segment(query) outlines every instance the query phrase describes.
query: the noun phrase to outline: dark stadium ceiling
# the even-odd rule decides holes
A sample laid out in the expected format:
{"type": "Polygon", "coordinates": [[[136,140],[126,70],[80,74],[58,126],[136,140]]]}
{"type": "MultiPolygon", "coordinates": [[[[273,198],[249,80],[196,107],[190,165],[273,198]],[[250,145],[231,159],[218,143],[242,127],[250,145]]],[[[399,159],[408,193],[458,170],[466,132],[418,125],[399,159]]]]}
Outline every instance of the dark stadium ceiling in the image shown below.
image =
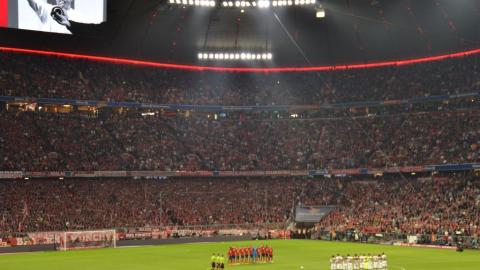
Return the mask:
{"type": "Polygon", "coordinates": [[[430,56],[480,48],[480,0],[323,0],[327,18],[317,19],[312,6],[269,9],[245,9],[244,14],[238,9],[224,9],[217,1],[217,8],[169,6],[166,1],[140,0],[109,0],[108,5],[108,21],[105,26],[87,36],[73,36],[7,29],[0,29],[0,46],[48,50],[64,52],[138,59],[167,63],[177,63],[194,65],[260,67],[306,66],[364,63],[430,56]],[[273,53],[274,59],[268,63],[202,62],[197,59],[197,52],[210,50],[227,51],[268,51],[273,53]]]}

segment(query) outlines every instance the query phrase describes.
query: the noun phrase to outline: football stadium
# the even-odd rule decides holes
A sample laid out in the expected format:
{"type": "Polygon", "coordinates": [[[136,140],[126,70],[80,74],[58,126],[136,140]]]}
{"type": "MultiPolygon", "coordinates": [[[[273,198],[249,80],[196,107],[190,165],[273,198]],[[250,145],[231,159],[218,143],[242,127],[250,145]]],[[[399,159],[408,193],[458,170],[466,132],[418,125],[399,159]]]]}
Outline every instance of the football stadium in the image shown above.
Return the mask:
{"type": "Polygon", "coordinates": [[[480,270],[480,0],[104,0],[0,0],[0,270],[160,270],[480,270]]]}

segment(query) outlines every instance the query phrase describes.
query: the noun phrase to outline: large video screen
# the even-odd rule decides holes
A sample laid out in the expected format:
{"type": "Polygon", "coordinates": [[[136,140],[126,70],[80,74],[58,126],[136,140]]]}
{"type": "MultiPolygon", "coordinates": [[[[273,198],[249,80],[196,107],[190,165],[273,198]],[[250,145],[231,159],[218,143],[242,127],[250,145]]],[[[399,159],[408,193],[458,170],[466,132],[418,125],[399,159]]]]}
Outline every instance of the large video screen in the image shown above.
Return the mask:
{"type": "Polygon", "coordinates": [[[106,21],[107,13],[106,5],[108,0],[0,0],[0,27],[4,27],[57,33],[70,34],[75,33],[71,29],[78,25],[91,25],[100,24],[106,21]]]}

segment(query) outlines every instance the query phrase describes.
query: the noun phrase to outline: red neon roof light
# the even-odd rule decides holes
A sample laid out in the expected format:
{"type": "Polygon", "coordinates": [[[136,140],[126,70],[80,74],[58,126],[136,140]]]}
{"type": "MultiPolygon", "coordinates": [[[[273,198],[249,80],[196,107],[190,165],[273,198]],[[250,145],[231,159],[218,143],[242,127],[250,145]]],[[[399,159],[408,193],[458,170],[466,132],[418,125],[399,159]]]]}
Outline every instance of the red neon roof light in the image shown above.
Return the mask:
{"type": "Polygon", "coordinates": [[[392,66],[400,66],[427,62],[438,61],[446,59],[463,57],[476,54],[480,54],[480,49],[477,49],[466,51],[429,57],[393,61],[379,62],[363,64],[338,65],[328,66],[285,67],[273,67],[261,68],[239,67],[226,67],[204,66],[165,63],[149,61],[110,57],[96,56],[80,54],[67,53],[39,50],[5,47],[0,47],[0,51],[7,52],[26,53],[40,55],[53,56],[66,58],[81,59],[103,62],[130,65],[136,65],[160,68],[167,68],[187,70],[198,71],[212,71],[235,72],[299,72],[340,70],[370,68],[392,66]]]}

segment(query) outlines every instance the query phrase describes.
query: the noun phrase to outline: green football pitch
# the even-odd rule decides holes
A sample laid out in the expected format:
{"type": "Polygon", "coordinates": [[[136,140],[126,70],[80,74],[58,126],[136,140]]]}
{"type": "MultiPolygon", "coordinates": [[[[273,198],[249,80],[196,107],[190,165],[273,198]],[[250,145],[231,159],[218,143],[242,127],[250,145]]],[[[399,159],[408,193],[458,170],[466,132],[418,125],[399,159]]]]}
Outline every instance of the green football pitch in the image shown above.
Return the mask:
{"type": "Polygon", "coordinates": [[[209,270],[210,257],[213,252],[225,254],[229,246],[245,246],[267,244],[274,248],[274,262],[270,264],[227,266],[226,269],[251,270],[293,270],[300,269],[302,265],[304,270],[329,270],[329,259],[332,254],[376,253],[385,252],[388,257],[389,270],[468,270],[480,270],[480,251],[467,251],[460,253],[450,250],[444,250],[421,248],[400,247],[380,245],[342,243],[332,242],[301,240],[274,240],[272,241],[257,241],[214,243],[203,243],[138,247],[57,252],[44,252],[4,255],[0,256],[0,270],[130,270],[156,270],[160,269],[177,270],[209,270]]]}

